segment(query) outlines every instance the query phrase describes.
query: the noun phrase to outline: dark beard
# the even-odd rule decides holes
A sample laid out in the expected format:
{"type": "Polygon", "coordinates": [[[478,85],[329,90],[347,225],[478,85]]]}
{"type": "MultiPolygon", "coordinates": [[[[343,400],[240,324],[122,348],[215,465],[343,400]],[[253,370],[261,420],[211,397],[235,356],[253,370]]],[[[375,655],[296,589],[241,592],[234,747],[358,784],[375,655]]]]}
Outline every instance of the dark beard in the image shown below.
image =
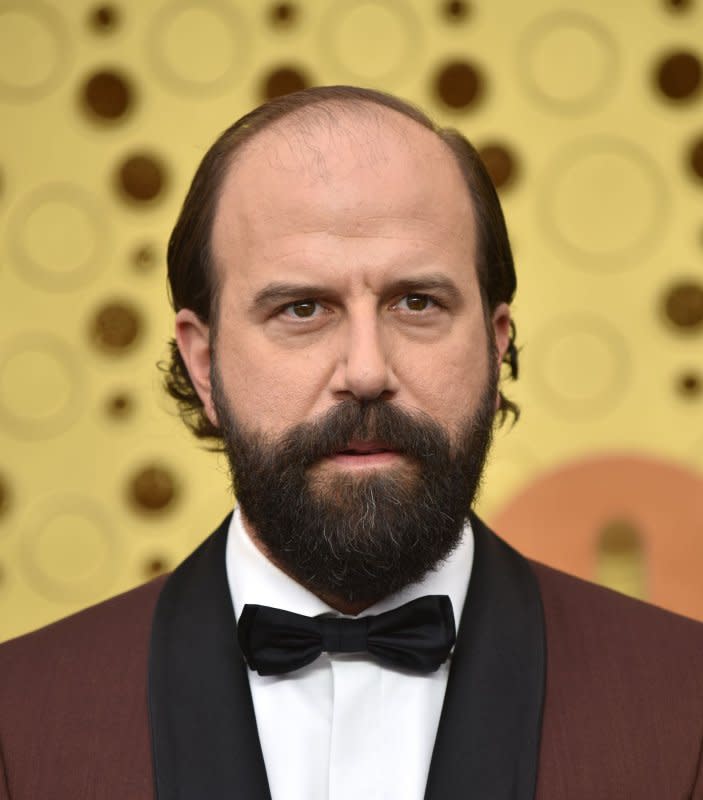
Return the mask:
{"type": "Polygon", "coordinates": [[[417,581],[444,561],[459,543],[468,512],[476,496],[492,434],[496,393],[496,379],[489,381],[476,413],[464,423],[454,446],[444,428],[426,414],[410,413],[382,399],[366,402],[345,399],[315,421],[298,424],[276,439],[243,430],[230,413],[216,367],[212,375],[213,397],[238,504],[270,558],[289,575],[320,597],[341,599],[346,602],[370,604],[417,581]],[[321,460],[342,450],[354,439],[379,441],[404,455],[400,464],[359,473],[322,464],[321,460]]]}

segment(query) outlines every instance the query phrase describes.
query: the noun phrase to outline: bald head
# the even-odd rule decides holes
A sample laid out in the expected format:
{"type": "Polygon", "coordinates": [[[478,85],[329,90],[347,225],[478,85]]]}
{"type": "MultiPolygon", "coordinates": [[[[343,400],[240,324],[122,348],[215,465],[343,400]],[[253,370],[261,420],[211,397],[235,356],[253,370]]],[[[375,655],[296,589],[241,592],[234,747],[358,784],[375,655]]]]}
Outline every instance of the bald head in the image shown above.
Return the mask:
{"type": "MultiPolygon", "coordinates": [[[[420,142],[434,141],[442,145],[441,138],[430,128],[420,122],[397,111],[369,100],[326,100],[297,109],[274,121],[251,137],[233,158],[233,166],[251,153],[264,152],[272,166],[285,166],[291,156],[297,156],[309,169],[311,178],[328,178],[335,166],[335,158],[329,159],[328,154],[340,151],[354,157],[359,168],[373,168],[388,161],[389,153],[386,144],[390,141],[392,148],[401,147],[409,151],[420,142]]],[[[445,144],[441,149],[444,155],[451,157],[451,152],[445,144]]]]}
{"type": "Polygon", "coordinates": [[[465,264],[475,271],[476,241],[471,199],[457,162],[449,147],[434,132],[394,110],[366,102],[352,104],[329,103],[303,108],[273,123],[247,142],[233,159],[222,184],[212,229],[212,254],[219,281],[226,276],[220,271],[229,253],[238,254],[230,268],[236,269],[236,262],[253,246],[266,255],[273,221],[276,236],[288,237],[293,247],[297,233],[321,231],[320,242],[336,248],[341,260],[344,239],[375,230],[381,233],[387,219],[410,218],[429,235],[436,232],[440,240],[452,236],[463,241],[465,264]]]}

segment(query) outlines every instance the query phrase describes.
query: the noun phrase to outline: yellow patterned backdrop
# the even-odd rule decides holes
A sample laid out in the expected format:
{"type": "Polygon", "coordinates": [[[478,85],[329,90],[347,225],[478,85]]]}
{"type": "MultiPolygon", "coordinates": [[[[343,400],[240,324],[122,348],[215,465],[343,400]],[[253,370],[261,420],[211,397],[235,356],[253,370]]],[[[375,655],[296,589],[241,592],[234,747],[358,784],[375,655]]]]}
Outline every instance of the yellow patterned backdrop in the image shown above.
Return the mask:
{"type": "MultiPolygon", "coordinates": [[[[137,584],[176,564],[217,524],[231,504],[224,462],[192,442],[164,397],[155,364],[164,357],[173,319],[166,298],[164,247],[194,168],[217,133],[264,98],[313,84],[354,83],[388,90],[420,104],[442,124],[460,128],[480,148],[504,202],[518,266],[519,288],[515,309],[523,351],[521,381],[511,390],[525,412],[515,429],[499,433],[478,510],[491,519],[540,476],[595,454],[633,451],[685,470],[692,480],[692,509],[703,494],[703,2],[699,0],[308,0],[280,3],[259,0],[128,0],[102,4],[79,0],[0,0],[0,640],[22,632],[137,584]]],[[[646,583],[618,568],[618,544],[629,539],[621,526],[615,534],[612,565],[593,576],[646,596],[646,583]]],[[[693,518],[694,541],[703,542],[703,513],[693,518]]],[[[694,556],[703,576],[703,549],[694,556]]]]}

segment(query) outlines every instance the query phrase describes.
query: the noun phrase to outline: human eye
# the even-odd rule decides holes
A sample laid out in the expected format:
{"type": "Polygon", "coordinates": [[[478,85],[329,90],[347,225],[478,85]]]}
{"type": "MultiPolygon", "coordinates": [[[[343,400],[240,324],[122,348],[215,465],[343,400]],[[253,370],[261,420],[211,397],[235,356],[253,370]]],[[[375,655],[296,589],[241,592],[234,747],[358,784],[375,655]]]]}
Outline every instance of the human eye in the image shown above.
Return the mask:
{"type": "Polygon", "coordinates": [[[280,314],[287,319],[298,320],[302,320],[313,319],[321,314],[323,308],[318,301],[311,299],[302,299],[287,304],[280,309],[280,314]]]}
{"type": "Polygon", "coordinates": [[[436,299],[429,295],[424,293],[410,293],[403,296],[394,306],[402,311],[417,313],[426,312],[439,307],[440,305],[436,299]]]}

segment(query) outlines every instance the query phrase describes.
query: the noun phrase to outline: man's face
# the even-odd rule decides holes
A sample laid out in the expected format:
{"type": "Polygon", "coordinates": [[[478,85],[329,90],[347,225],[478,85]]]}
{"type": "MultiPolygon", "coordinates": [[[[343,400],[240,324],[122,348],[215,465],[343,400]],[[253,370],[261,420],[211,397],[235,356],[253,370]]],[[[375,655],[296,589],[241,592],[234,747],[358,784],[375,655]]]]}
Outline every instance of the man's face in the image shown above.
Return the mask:
{"type": "MultiPolygon", "coordinates": [[[[382,401],[408,413],[430,418],[456,444],[481,406],[508,343],[509,309],[501,304],[492,315],[496,359],[492,359],[475,266],[475,223],[470,198],[451,152],[433,133],[393,111],[371,106],[361,109],[342,108],[334,117],[307,109],[303,121],[295,115],[262,132],[247,144],[225,177],[212,231],[212,252],[220,284],[218,329],[214,349],[221,394],[239,429],[275,442],[296,426],[317,421],[343,401],[382,401]]],[[[410,481],[418,464],[383,440],[357,438],[307,468],[311,485],[405,473],[410,481]]],[[[210,332],[186,309],[177,317],[177,339],[209,418],[218,425],[210,379],[210,332]]]]}

